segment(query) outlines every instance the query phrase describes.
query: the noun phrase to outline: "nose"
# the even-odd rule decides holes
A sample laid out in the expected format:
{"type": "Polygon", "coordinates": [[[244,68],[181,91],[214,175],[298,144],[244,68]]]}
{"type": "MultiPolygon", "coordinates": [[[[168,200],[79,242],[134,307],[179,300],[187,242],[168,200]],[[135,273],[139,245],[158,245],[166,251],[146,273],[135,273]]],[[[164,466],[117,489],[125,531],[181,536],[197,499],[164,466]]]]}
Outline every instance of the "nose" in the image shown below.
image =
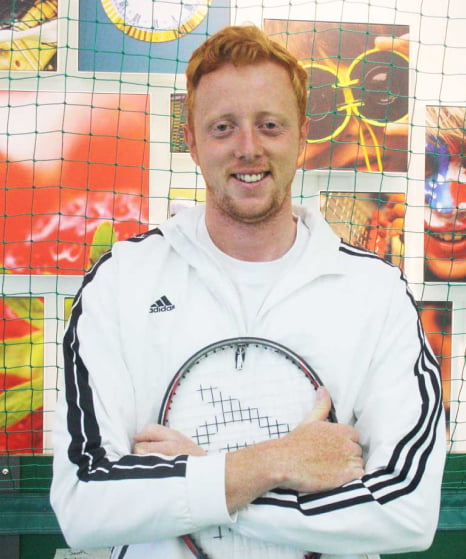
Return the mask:
{"type": "Polygon", "coordinates": [[[459,211],[464,212],[466,208],[466,178],[463,167],[456,161],[447,160],[436,175],[426,180],[426,202],[434,210],[442,214],[448,214],[454,216],[459,211]]]}
{"type": "Polygon", "coordinates": [[[454,204],[451,192],[451,183],[444,178],[437,176],[426,179],[425,184],[425,199],[426,205],[430,206],[431,209],[443,214],[450,214],[454,212],[454,204]]]}
{"type": "Polygon", "coordinates": [[[263,148],[260,133],[255,126],[249,125],[240,127],[236,135],[236,142],[234,148],[234,156],[239,159],[245,162],[250,162],[255,160],[263,155],[263,148]]]}

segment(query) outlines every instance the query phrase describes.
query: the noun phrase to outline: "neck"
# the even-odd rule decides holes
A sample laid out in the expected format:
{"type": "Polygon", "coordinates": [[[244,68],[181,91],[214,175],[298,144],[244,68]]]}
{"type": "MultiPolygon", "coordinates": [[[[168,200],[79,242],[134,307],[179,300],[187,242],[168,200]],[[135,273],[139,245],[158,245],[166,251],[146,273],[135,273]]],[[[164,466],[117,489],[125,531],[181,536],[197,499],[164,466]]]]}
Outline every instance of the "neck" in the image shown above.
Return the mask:
{"type": "Polygon", "coordinates": [[[277,214],[257,223],[239,222],[228,216],[217,216],[214,211],[206,211],[206,225],[210,236],[215,245],[223,252],[230,256],[239,260],[263,262],[275,260],[284,255],[292,246],[296,238],[297,224],[291,210],[285,214],[277,214]]]}

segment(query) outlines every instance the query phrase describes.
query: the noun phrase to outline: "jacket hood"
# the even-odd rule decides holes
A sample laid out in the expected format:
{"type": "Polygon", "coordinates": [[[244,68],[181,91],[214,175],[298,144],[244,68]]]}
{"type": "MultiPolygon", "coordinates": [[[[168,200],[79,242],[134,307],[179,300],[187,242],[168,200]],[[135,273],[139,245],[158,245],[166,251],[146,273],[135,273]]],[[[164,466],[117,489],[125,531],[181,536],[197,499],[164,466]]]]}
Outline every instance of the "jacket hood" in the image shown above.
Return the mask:
{"type": "MultiPolygon", "coordinates": [[[[299,267],[304,269],[308,278],[329,274],[341,273],[339,250],[340,240],[332,230],[319,211],[303,206],[293,206],[293,213],[301,219],[310,232],[310,240],[306,249],[305,257],[301,261],[299,267]]],[[[205,218],[205,205],[199,205],[195,207],[182,210],[159,227],[165,238],[176,252],[196,267],[199,267],[200,260],[205,262],[205,258],[212,261],[211,256],[197,240],[197,233],[199,222],[205,218]]]]}

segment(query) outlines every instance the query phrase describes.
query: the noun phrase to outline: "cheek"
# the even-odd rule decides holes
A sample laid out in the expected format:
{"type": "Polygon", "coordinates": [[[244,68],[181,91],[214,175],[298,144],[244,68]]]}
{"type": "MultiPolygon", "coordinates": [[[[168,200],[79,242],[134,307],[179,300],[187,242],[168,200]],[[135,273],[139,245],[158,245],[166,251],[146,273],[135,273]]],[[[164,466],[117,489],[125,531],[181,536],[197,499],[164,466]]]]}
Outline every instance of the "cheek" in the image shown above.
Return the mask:
{"type": "Polygon", "coordinates": [[[451,193],[454,203],[456,207],[460,208],[464,206],[466,207],[466,184],[462,182],[451,182],[451,193]]]}

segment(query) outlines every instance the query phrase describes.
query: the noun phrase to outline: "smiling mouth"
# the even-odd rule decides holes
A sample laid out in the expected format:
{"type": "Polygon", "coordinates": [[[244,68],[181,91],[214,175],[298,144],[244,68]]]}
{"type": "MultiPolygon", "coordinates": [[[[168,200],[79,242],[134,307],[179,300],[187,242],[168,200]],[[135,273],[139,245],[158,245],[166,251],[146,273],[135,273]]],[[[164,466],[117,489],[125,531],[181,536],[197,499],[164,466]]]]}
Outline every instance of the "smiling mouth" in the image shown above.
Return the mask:
{"type": "Polygon", "coordinates": [[[439,241],[451,243],[458,243],[466,240],[466,232],[435,232],[431,230],[426,230],[427,234],[439,241]]]}
{"type": "Polygon", "coordinates": [[[270,173],[268,172],[261,172],[263,173],[245,174],[233,174],[233,175],[236,179],[249,184],[255,183],[260,181],[266,176],[270,173]]]}

